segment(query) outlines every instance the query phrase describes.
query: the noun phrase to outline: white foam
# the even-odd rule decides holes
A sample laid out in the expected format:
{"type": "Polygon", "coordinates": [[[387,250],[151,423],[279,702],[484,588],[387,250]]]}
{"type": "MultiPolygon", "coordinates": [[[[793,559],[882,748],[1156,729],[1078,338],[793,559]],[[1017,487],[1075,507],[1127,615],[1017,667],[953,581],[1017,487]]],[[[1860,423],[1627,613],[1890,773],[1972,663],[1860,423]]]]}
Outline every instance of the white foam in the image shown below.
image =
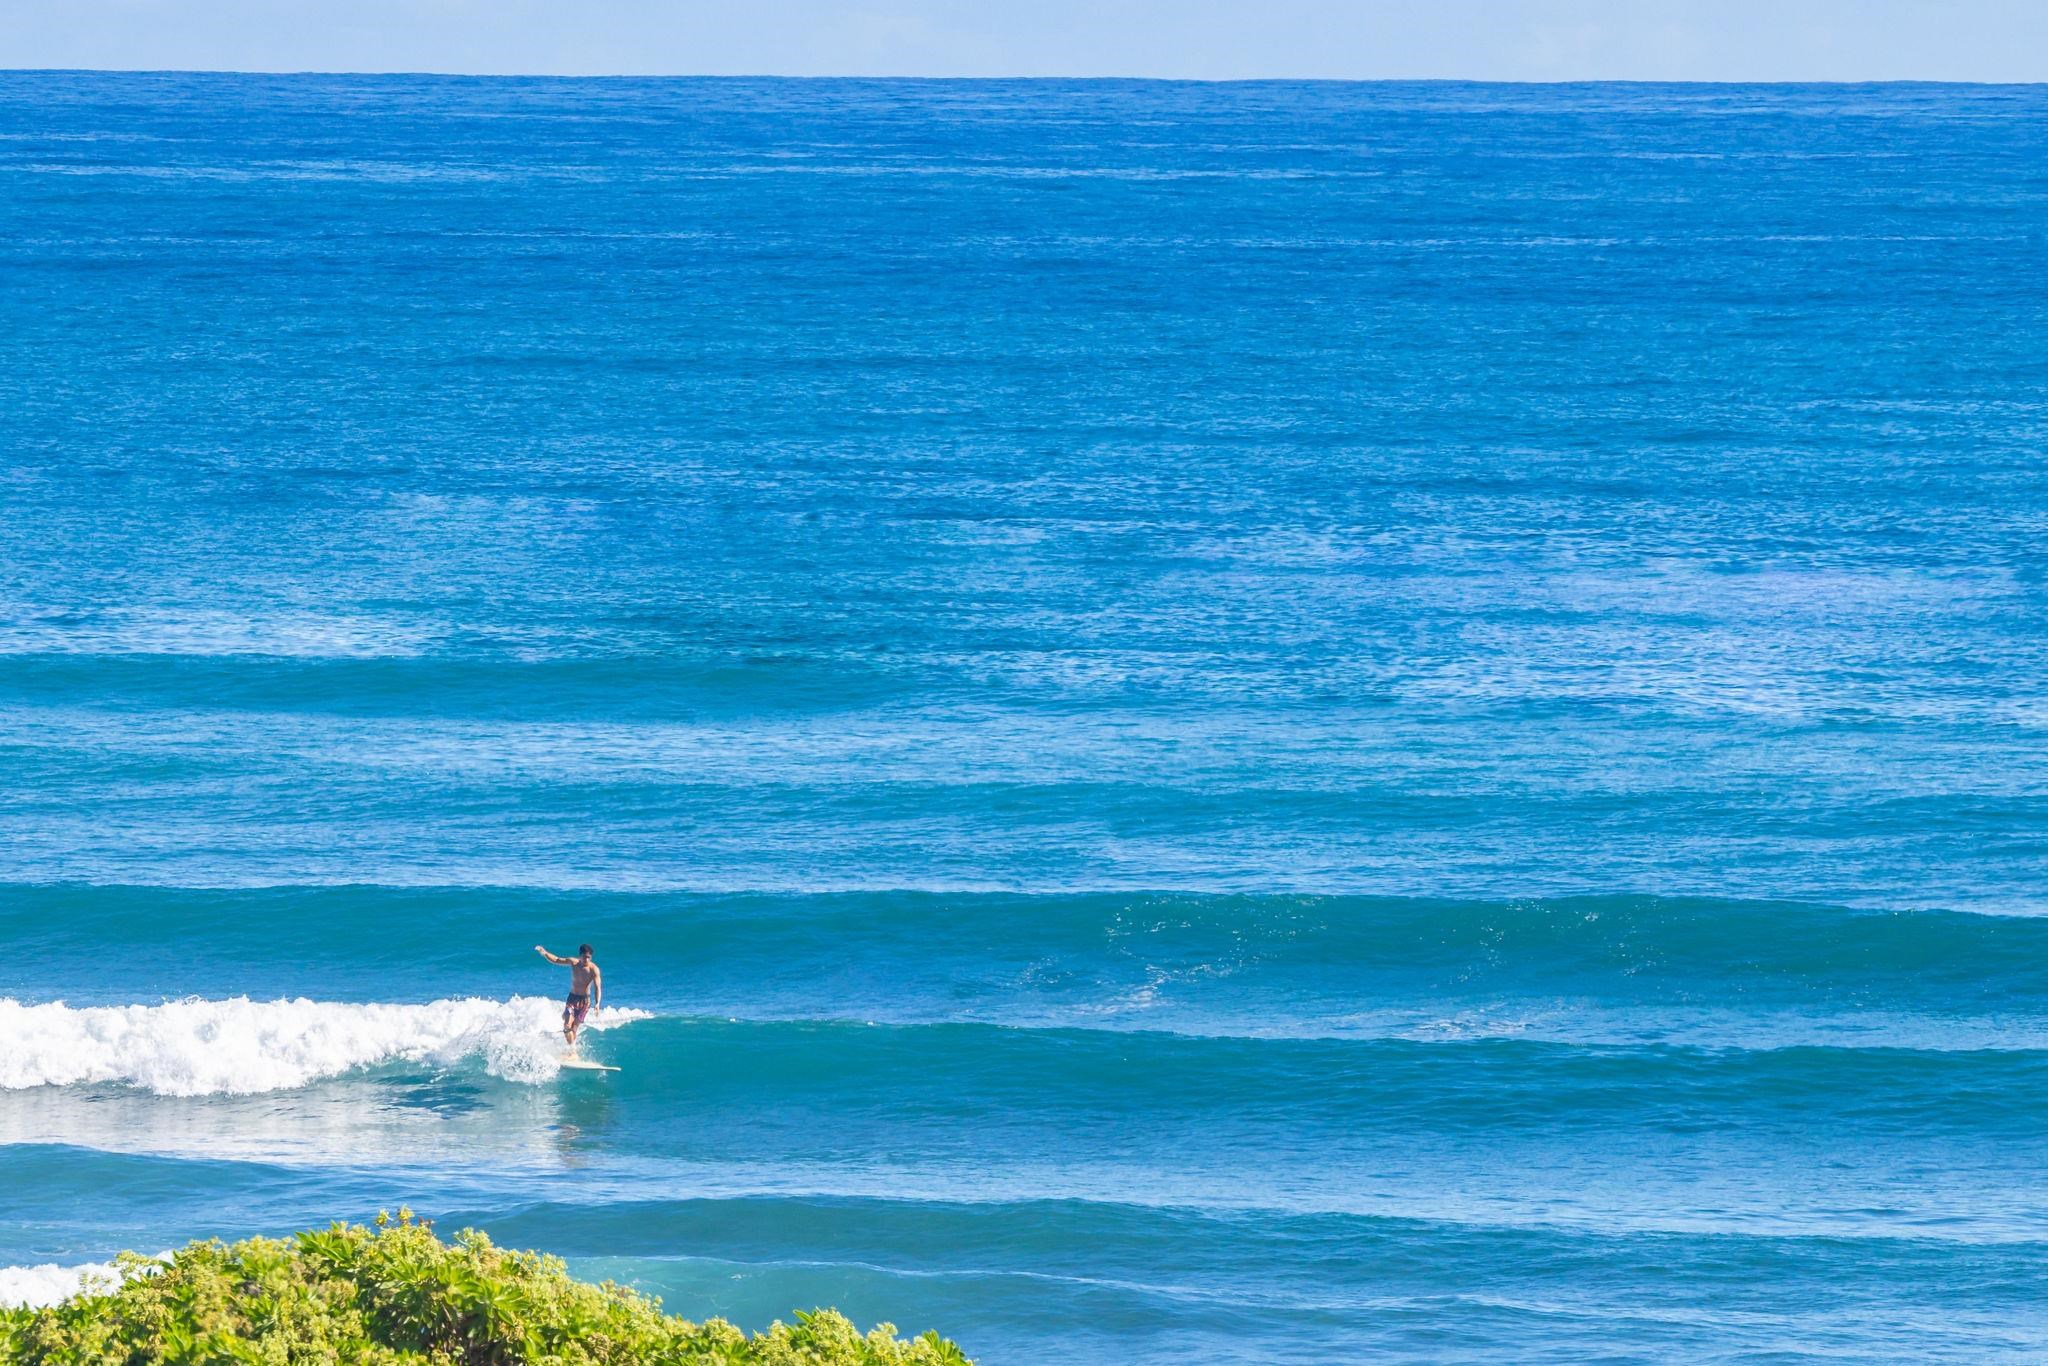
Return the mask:
{"type": "MultiPolygon", "coordinates": [[[[109,1292],[130,1274],[148,1274],[148,1268],[128,1270],[111,1263],[88,1263],[74,1266],[47,1264],[28,1266],[0,1266],[0,1307],[22,1307],[39,1308],[57,1304],[87,1290],[109,1292]]],[[[169,1254],[164,1252],[157,1260],[167,1259],[169,1254]]]]}
{"type": "MultiPolygon", "coordinates": [[[[241,997],[223,1000],[187,999],[163,1004],[75,1008],[59,1003],[30,1005],[0,997],[0,1089],[121,1082],[173,1097],[282,1091],[365,1067],[400,1061],[447,1066],[478,1058],[491,1074],[514,1081],[539,1082],[557,1075],[562,1048],[558,1001],[537,997],[449,999],[425,1004],[360,1004],[293,1000],[256,1001],[241,997]]],[[[586,1027],[599,1030],[647,1017],[645,1012],[607,1008],[586,1027]]]]}

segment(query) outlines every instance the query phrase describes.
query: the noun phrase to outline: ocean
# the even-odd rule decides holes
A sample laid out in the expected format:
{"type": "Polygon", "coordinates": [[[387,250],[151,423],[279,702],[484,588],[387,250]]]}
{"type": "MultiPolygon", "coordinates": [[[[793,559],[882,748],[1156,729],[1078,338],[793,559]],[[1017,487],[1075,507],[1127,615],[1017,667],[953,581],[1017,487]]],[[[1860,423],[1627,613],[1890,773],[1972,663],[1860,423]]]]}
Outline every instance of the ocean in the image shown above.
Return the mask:
{"type": "Polygon", "coordinates": [[[2048,1354],[2048,245],[2048,87],[619,80],[0,74],[0,1296],[48,1298],[112,1255],[414,1209],[756,1329],[814,1304],[951,1336],[981,1363],[2036,1359],[2048,1354]],[[585,1048],[618,1074],[559,1074],[559,954],[591,942],[609,1007],[585,1048]]]}

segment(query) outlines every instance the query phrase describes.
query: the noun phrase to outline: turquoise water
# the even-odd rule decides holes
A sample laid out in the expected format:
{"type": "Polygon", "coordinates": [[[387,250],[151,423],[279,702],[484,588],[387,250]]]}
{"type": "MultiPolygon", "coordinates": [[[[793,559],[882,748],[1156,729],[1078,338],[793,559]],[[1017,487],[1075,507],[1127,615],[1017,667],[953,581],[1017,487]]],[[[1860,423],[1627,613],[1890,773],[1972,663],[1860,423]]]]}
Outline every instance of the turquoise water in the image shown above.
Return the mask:
{"type": "Polygon", "coordinates": [[[1769,1357],[2020,1359],[2048,1354],[2048,919],[2048,561],[2048,92],[2033,88],[555,81],[0,74],[0,1239],[0,1291],[197,1235],[275,1232],[406,1203],[754,1327],[814,1303],[953,1336],[985,1363],[1769,1357]],[[621,1009],[588,1044],[618,1075],[559,1076],[547,1031],[563,976],[531,954],[588,939],[621,1009]]]}

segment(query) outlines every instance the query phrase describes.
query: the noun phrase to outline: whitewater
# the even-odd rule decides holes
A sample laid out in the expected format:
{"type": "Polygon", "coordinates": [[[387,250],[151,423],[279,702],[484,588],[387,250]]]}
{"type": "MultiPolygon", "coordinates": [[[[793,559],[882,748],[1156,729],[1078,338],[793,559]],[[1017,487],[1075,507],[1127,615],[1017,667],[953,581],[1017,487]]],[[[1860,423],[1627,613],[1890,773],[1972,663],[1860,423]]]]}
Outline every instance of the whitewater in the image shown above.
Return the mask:
{"type": "Polygon", "coordinates": [[[23,1306],[38,1307],[61,1303],[85,1291],[99,1291],[119,1284],[123,1277],[123,1268],[111,1263],[89,1263],[76,1266],[43,1265],[27,1267],[0,1267],[0,1306],[23,1306]]]}
{"type": "MultiPolygon", "coordinates": [[[[0,1062],[0,1089],[120,1082],[170,1097],[242,1094],[288,1089],[358,1069],[399,1061],[450,1066],[475,1058],[490,1075],[533,1084],[557,1075],[565,1050],[560,1031],[560,1002],[539,998],[445,1000],[419,1005],[333,1003],[301,999],[260,1002],[241,997],[222,1000],[187,999],[157,1005],[72,1008],[60,1002],[31,1005],[0,998],[0,1034],[11,1046],[0,1062]]],[[[593,1034],[648,1016],[644,1011],[600,1011],[585,1023],[593,1034]]]]}
{"type": "Polygon", "coordinates": [[[135,1252],[413,1210],[755,1329],[815,1305],[952,1337],[985,1366],[1064,1360],[1212,1366],[1364,1360],[2038,1360],[2048,1355],[2048,899],[2048,589],[2039,340],[2048,326],[2048,94],[2034,87],[561,80],[0,72],[0,1303],[58,1301],[135,1252]],[[561,971],[532,954],[584,942],[604,967],[606,1004],[581,1049],[618,1073],[561,1071],[561,971]]]}

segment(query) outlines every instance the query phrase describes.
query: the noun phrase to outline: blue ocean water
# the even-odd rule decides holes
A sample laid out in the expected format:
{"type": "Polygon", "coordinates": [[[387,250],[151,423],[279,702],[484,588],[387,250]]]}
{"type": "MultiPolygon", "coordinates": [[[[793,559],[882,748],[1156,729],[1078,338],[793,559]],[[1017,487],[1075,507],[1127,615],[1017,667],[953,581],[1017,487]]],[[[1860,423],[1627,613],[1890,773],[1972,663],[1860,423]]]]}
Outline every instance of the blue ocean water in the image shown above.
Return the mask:
{"type": "Polygon", "coordinates": [[[277,1232],[406,1203],[755,1328],[814,1303],[951,1335],[983,1363],[2041,1357],[2048,1240],[2048,561],[2048,89],[463,79],[0,74],[0,1201],[0,1266],[67,1268],[203,1235],[277,1232]],[[557,1076],[547,1028],[562,976],[530,953],[588,939],[620,1012],[588,1044],[618,1075],[557,1076]]]}

